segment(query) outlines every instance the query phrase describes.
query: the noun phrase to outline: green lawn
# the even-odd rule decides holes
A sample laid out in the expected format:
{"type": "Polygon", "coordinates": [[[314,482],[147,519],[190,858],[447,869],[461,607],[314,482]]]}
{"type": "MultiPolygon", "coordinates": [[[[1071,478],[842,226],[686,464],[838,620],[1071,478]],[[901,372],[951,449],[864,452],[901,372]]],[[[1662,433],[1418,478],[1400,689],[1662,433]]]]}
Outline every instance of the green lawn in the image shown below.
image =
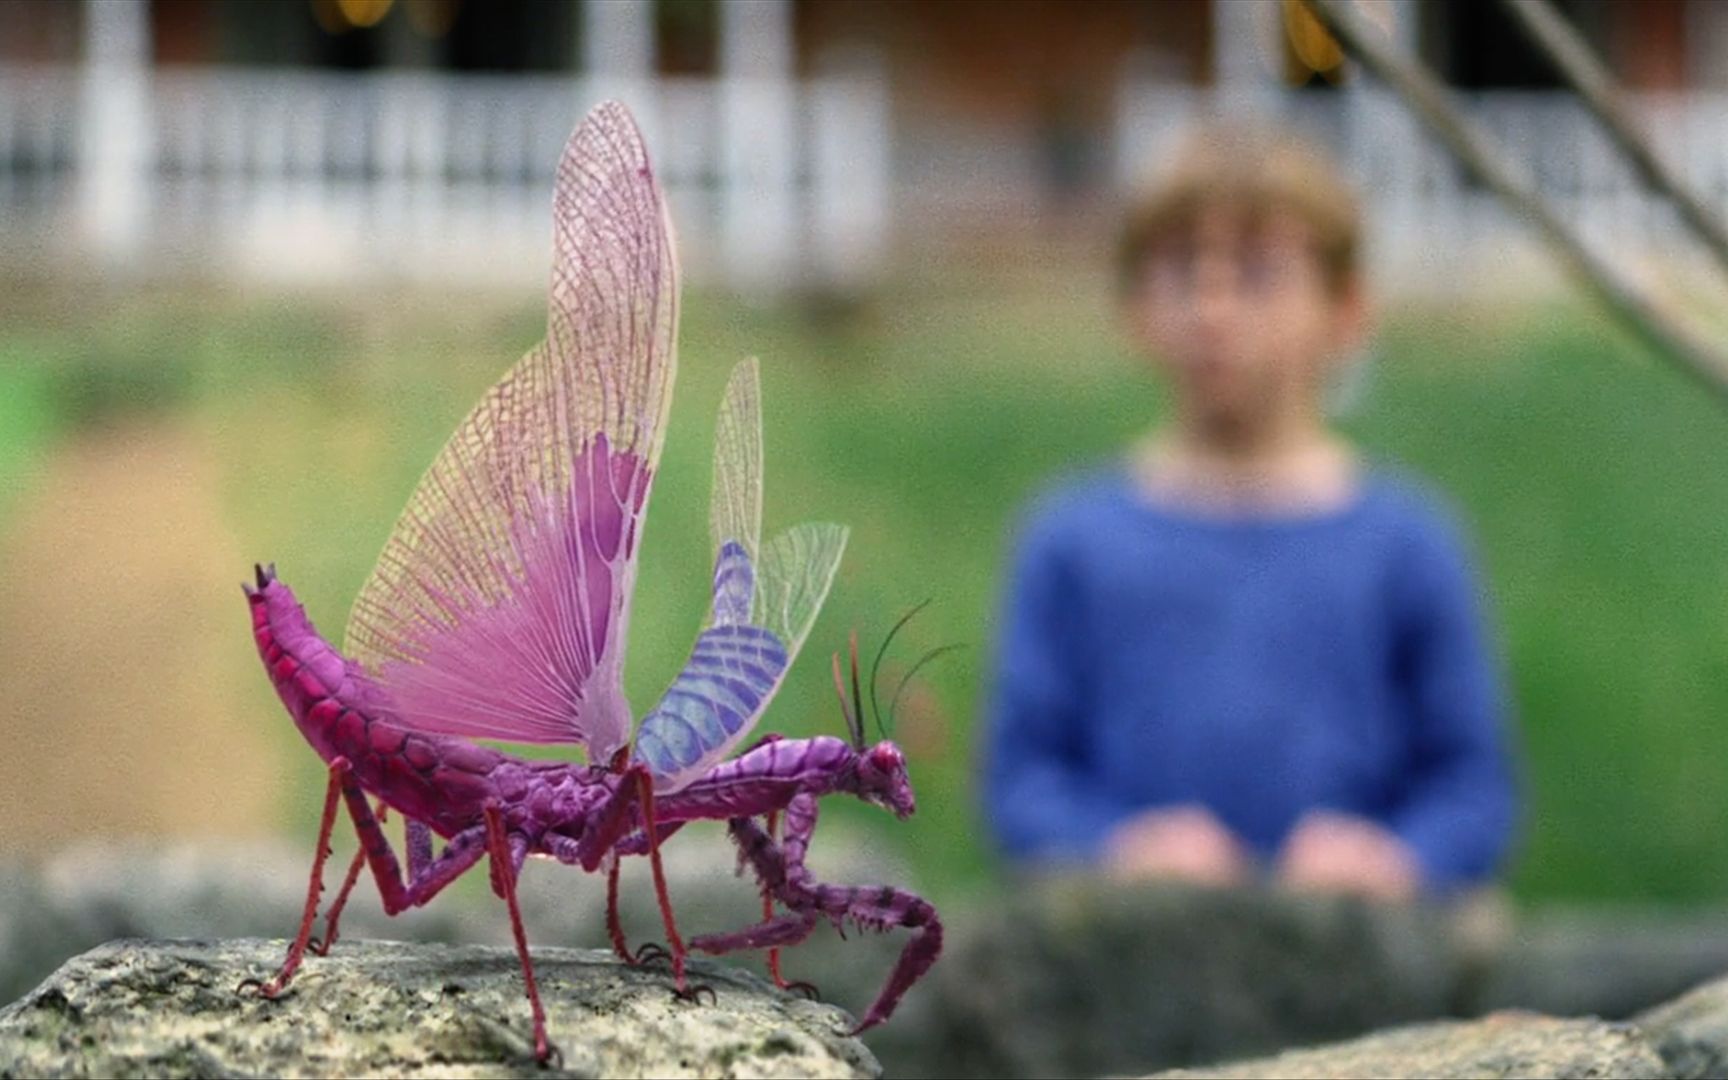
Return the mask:
{"type": "MultiPolygon", "coordinates": [[[[1514,885],[1522,898],[1705,900],[1728,896],[1728,413],[1593,317],[1566,306],[1487,313],[1391,313],[1366,396],[1345,426],[1376,455],[1415,467],[1453,495],[1474,531],[1496,605],[1515,702],[1530,806],[1514,885]]],[[[768,726],[794,734],[840,731],[825,659],[854,626],[870,650],[898,614],[928,596],[936,601],[908,635],[906,656],[954,640],[969,648],[936,664],[896,734],[911,751],[922,812],[904,825],[862,806],[832,806],[911,858],[932,894],[952,897],[989,873],[972,786],[975,732],[1002,559],[1017,505],[1052,476],[1112,453],[1156,415],[1158,396],[1121,352],[1107,315],[1077,286],[1072,293],[887,295],[835,324],[694,295],[686,304],[679,389],[645,539],[629,666],[632,701],[645,706],[675,669],[701,616],[708,570],[706,507],[713,414],[731,362],[753,352],[764,361],[769,529],[810,517],[847,522],[854,532],[839,583],[768,726]]],[[[24,319],[0,332],[0,528],[34,462],[79,426],[131,411],[154,423],[193,425],[211,440],[225,469],[221,498],[246,549],[275,560],[333,632],[418,474],[480,391],[539,334],[536,304],[507,307],[447,297],[380,301],[381,312],[319,301],[152,300],[118,305],[95,325],[24,319]]],[[[304,767],[306,820],[321,787],[309,752],[304,767]]]]}

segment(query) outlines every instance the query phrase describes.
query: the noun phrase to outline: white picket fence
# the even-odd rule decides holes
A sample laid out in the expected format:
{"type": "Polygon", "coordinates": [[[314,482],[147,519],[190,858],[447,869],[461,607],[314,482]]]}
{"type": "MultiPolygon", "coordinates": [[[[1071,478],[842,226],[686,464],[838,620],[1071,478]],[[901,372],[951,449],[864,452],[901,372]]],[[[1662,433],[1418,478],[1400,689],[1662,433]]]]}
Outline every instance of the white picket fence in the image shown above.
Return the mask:
{"type": "Polygon", "coordinates": [[[545,76],[480,76],[421,73],[358,74],[260,69],[161,69],[119,82],[74,69],[0,69],[0,245],[93,254],[128,272],[203,270],[275,279],[396,278],[517,281],[544,277],[550,241],[549,207],[554,171],[563,142],[590,104],[611,95],[629,104],[646,132],[680,232],[681,257],[694,275],[765,293],[810,283],[844,288],[877,274],[888,238],[890,131],[885,90],[875,78],[846,76],[799,80],[663,78],[631,86],[545,76]]]}
{"type": "MultiPolygon", "coordinates": [[[[1387,90],[1366,86],[1342,92],[1282,92],[1269,104],[1267,121],[1312,137],[1339,155],[1362,194],[1370,223],[1369,254],[1378,272],[1404,291],[1466,291],[1511,250],[1535,247],[1531,232],[1510,216],[1493,194],[1473,181],[1387,90]]],[[[1701,261],[1669,205],[1647,193],[1583,106],[1564,92],[1497,91],[1477,93],[1463,100],[1470,115],[1490,131],[1542,193],[1595,249],[1614,256],[1657,259],[1673,265],[1701,261]]],[[[1689,95],[1645,98],[1637,102],[1658,149],[1715,206],[1728,214],[1728,95],[1695,92],[1689,95]]],[[[1115,140],[1118,184],[1125,189],[1144,180],[1188,129],[1214,111],[1210,93],[1194,87],[1131,79],[1122,87],[1115,140]]]]}
{"type": "MultiPolygon", "coordinates": [[[[99,68],[0,68],[0,254],[10,263],[98,256],[125,273],[208,274],[330,282],[384,279],[528,283],[545,273],[551,179],[563,140],[589,105],[607,95],[629,102],[647,132],[679,226],[681,253],[692,277],[769,295],[801,287],[852,289],[876,280],[902,243],[978,234],[957,201],[976,200],[982,222],[1039,213],[1034,156],[992,144],[991,154],[943,154],[909,116],[898,129],[891,119],[888,88],[879,73],[792,80],[663,77],[629,86],[552,76],[477,76],[424,72],[369,74],[234,68],[164,69],[111,78],[99,68]]],[[[1270,105],[1278,123],[1309,132],[1336,150],[1363,190],[1371,217],[1370,258],[1397,291],[1457,291],[1529,243],[1529,234],[1459,168],[1386,91],[1366,87],[1335,93],[1281,92],[1270,105]]],[[[1504,140],[1547,196],[1604,252],[1670,260],[1689,249],[1669,207],[1647,195],[1583,109],[1564,94],[1497,92],[1470,98],[1470,111],[1504,140]]],[[[1130,78],[1121,85],[1112,148],[1116,168],[1100,198],[1118,199],[1167,155],[1173,140],[1213,111],[1209,90],[1130,78]]],[[[1716,204],[1728,208],[1728,96],[1696,94],[1641,102],[1662,151],[1716,204]]]]}

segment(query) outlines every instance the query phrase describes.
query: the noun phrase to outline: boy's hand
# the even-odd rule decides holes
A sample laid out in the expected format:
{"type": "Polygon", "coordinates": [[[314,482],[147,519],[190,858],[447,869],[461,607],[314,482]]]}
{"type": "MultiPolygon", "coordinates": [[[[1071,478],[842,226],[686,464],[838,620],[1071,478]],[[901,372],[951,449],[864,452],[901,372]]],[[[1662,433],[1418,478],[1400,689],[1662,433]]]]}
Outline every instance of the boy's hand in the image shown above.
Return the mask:
{"type": "Polygon", "coordinates": [[[1414,854],[1402,840],[1376,823],[1363,818],[1329,811],[1316,811],[1305,815],[1289,836],[1279,857],[1278,878],[1289,887],[1315,891],[1352,893],[1383,901],[1405,901],[1414,898],[1421,883],[1421,872],[1414,854]]]}
{"type": "Polygon", "coordinates": [[[1208,810],[1196,804],[1150,810],[1125,821],[1114,829],[1106,845],[1106,870],[1120,881],[1171,878],[1217,886],[1239,883],[1247,879],[1251,869],[1249,856],[1237,838],[1208,810]]]}

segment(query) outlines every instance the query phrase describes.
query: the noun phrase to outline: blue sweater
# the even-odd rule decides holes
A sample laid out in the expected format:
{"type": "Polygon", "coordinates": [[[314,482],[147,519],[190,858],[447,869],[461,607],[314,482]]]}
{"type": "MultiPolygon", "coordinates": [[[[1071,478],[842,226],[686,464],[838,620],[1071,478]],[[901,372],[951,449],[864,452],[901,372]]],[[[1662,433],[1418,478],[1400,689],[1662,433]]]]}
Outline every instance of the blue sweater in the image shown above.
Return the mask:
{"type": "Polygon", "coordinates": [[[1478,588],[1456,530],[1421,490],[1381,473],[1369,472],[1352,502],[1337,511],[1310,517],[1213,519],[1155,506],[1120,468],[1054,491],[1036,506],[1023,527],[1000,626],[987,729],[985,795],[990,825],[1011,858],[1039,863],[1094,860],[1113,826],[1144,808],[1201,803],[1261,855],[1271,858],[1304,812],[1324,808],[1363,816],[1387,826],[1412,847],[1433,892],[1478,882],[1494,874],[1509,845],[1516,814],[1496,667],[1478,609],[1478,588]]]}

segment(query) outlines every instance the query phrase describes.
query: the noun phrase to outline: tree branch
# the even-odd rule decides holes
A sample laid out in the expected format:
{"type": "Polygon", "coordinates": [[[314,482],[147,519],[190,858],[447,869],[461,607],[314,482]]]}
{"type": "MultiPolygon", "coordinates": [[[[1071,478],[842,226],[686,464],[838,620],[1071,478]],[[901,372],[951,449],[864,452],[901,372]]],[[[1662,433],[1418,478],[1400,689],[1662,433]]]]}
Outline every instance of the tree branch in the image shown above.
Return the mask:
{"type": "Polygon", "coordinates": [[[1355,12],[1348,0],[1302,0],[1352,57],[1397,92],[1407,105],[1448,146],[1456,157],[1519,215],[1535,226],[1579,281],[1592,292],[1629,331],[1659,353],[1679,363],[1681,369],[1728,402],[1728,357],[1653,305],[1604,260],[1591,251],[1539,194],[1527,176],[1511,161],[1492,137],[1454,105],[1449,94],[1432,71],[1393,47],[1384,35],[1355,12]]]}
{"type": "Polygon", "coordinates": [[[1661,160],[1639,130],[1638,120],[1618,85],[1575,28],[1557,13],[1549,0],[1502,0],[1503,7],[1511,14],[1545,58],[1550,61],[1606,131],[1621,153],[1633,164],[1647,186],[1670,201],[1696,237],[1703,243],[1724,271],[1728,271],[1728,229],[1684,179],[1661,160]]]}

